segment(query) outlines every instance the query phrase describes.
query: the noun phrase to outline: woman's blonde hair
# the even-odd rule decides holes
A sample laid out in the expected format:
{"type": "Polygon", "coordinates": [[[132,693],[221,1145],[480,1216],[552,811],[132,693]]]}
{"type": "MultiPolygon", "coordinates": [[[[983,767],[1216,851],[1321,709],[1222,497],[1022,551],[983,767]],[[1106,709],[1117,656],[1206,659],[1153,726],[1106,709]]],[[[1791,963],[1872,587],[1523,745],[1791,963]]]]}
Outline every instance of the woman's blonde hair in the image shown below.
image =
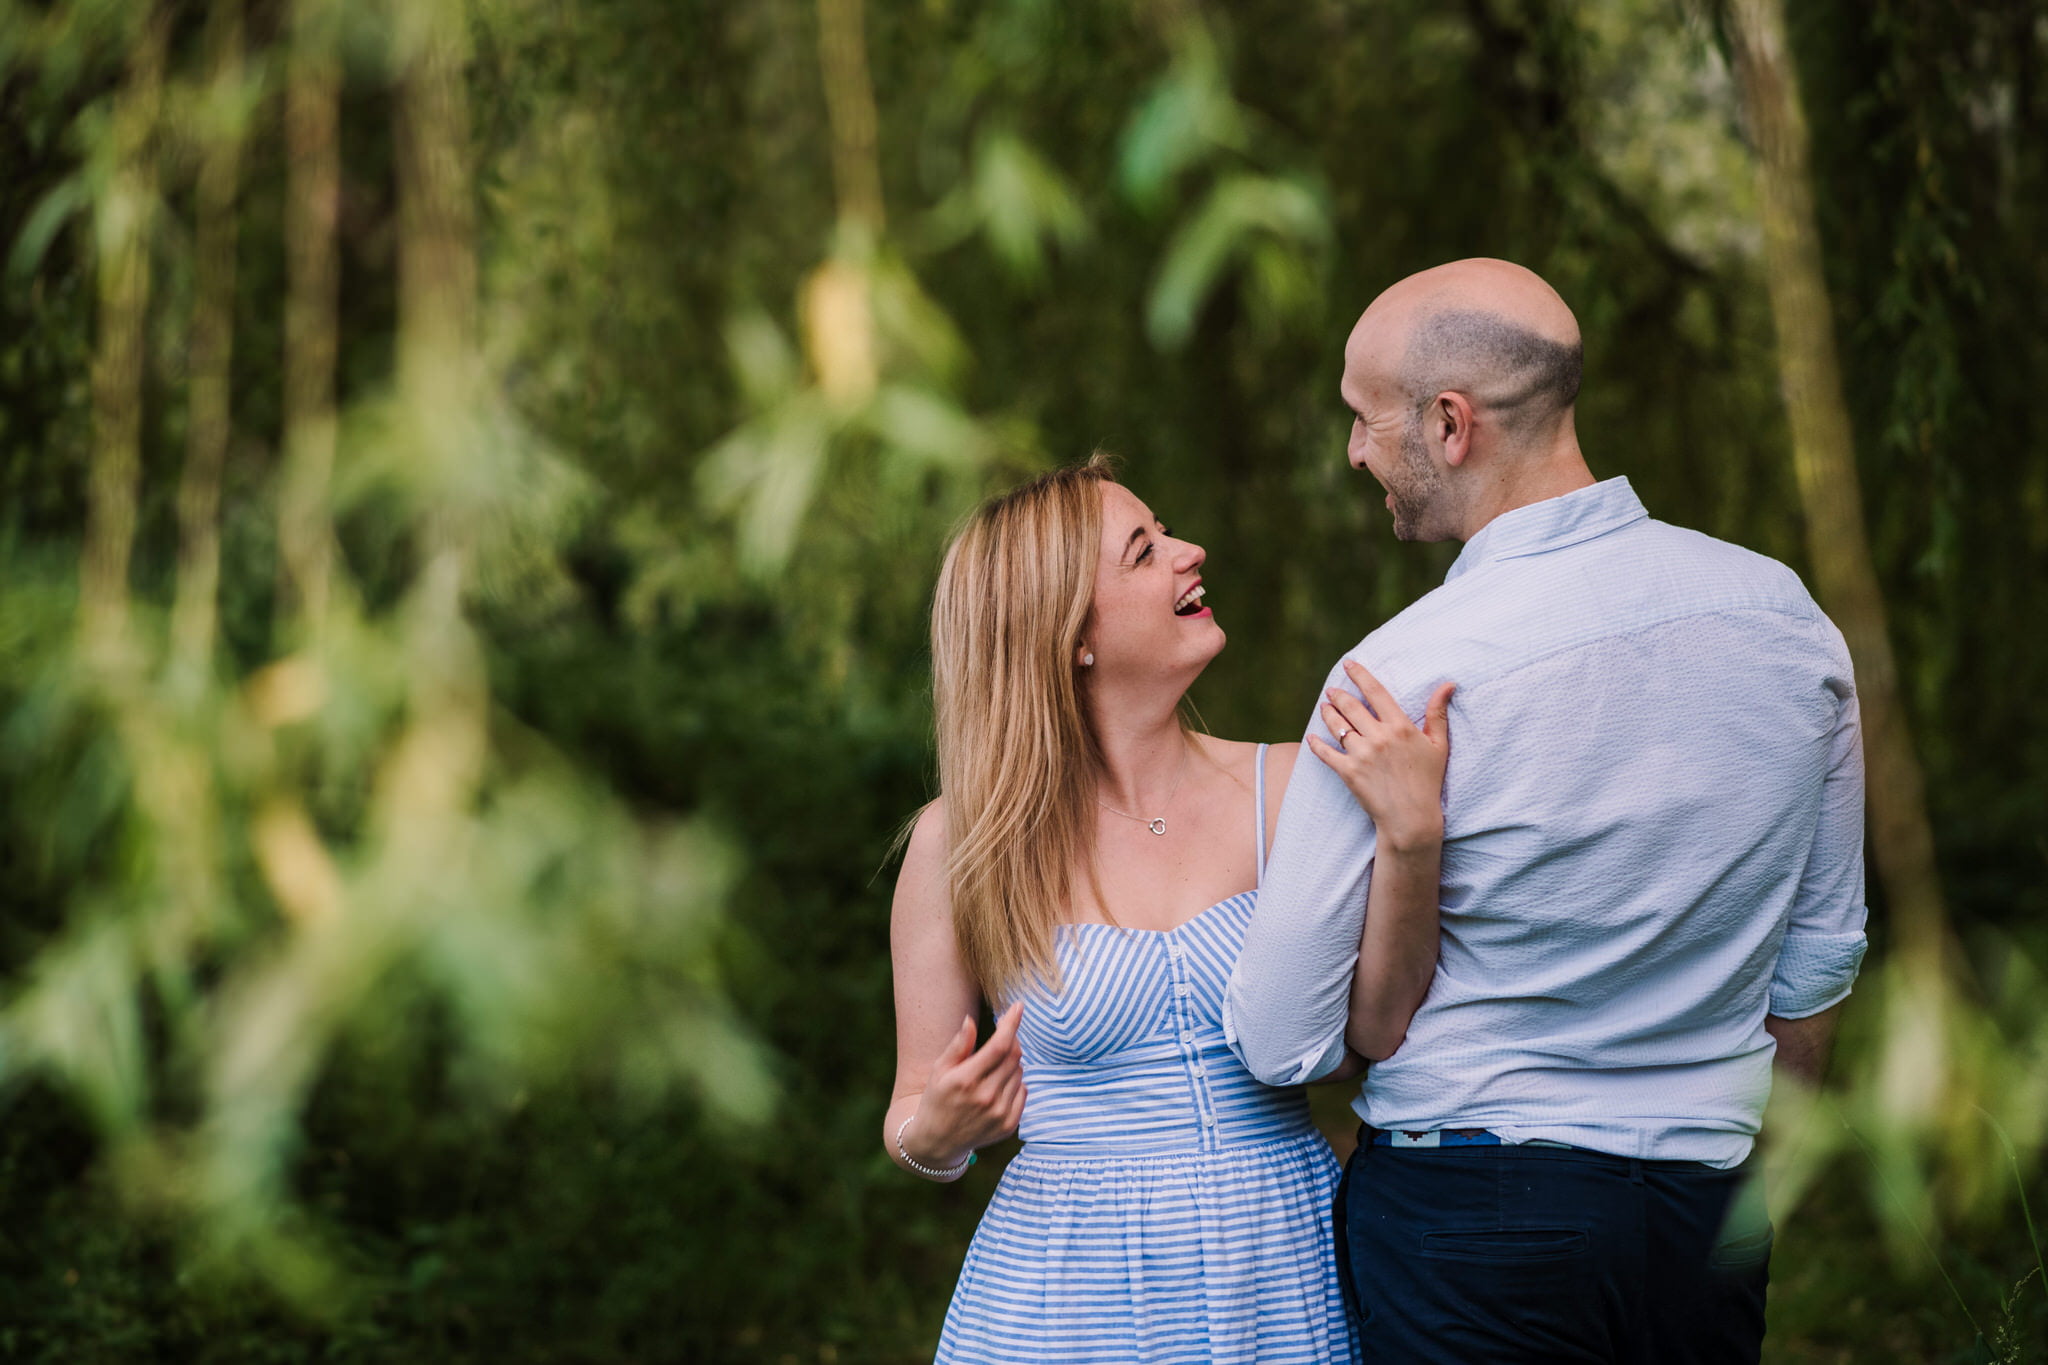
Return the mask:
{"type": "Polygon", "coordinates": [[[986,999],[995,1002],[1034,983],[1056,984],[1053,932],[1070,905],[1075,869],[1092,869],[1099,749],[1082,704],[1083,677],[1075,656],[1092,607],[1102,525],[1101,484],[1116,482],[1111,458],[1099,451],[1086,462],[1045,474],[985,504],[973,514],[948,549],[934,598],[932,637],[939,776],[949,846],[947,868],[957,946],[986,999]]]}

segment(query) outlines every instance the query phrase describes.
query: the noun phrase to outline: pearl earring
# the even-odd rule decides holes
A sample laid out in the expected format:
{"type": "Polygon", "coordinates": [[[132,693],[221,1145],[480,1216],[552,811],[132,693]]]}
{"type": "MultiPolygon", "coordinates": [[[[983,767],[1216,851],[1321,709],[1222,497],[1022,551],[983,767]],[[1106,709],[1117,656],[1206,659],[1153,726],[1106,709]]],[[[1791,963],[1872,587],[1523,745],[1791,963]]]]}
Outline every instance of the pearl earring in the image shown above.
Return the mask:
{"type": "Polygon", "coordinates": [[[1089,667],[1093,665],[1095,656],[1091,653],[1084,653],[1081,661],[1082,667],[1089,667]]]}

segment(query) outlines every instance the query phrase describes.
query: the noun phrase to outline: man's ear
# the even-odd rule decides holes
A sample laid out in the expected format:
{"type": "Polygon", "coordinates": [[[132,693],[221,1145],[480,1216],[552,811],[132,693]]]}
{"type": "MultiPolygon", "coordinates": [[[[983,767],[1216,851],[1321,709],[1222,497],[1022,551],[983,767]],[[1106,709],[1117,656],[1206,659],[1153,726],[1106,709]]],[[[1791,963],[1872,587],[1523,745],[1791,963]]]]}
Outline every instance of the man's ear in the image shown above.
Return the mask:
{"type": "Polygon", "coordinates": [[[1442,446],[1446,463],[1453,467],[1460,467],[1470,455],[1474,416],[1473,406],[1467,395],[1454,391],[1446,391],[1437,395],[1429,416],[1442,446]]]}

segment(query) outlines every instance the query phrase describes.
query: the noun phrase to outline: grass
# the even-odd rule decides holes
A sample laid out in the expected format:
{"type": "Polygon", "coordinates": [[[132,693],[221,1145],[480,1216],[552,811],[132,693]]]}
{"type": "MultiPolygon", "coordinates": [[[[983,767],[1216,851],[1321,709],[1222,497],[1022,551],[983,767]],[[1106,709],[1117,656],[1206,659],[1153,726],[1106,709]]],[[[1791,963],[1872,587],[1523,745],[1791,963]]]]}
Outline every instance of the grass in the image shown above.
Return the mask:
{"type": "Polygon", "coordinates": [[[1838,1166],[1777,1230],[1764,1361],[1769,1365],[1942,1365],[1966,1362],[2025,1365],[2048,1361],[2048,1299],[2024,1204],[2019,1199],[1997,1218],[1928,1235],[1929,1258],[1905,1264],[1891,1254],[1870,1203],[1867,1185],[1852,1159],[1838,1166]]]}

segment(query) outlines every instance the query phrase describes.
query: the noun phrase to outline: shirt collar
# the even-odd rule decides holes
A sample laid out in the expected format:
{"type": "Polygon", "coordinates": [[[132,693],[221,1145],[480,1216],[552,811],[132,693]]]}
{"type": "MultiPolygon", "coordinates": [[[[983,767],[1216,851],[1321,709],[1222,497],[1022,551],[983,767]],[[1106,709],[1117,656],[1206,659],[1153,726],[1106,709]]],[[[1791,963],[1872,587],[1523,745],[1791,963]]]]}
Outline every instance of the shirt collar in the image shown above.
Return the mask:
{"type": "Polygon", "coordinates": [[[1447,582],[1491,562],[1545,553],[1595,538],[1648,517],[1647,511],[1624,476],[1607,479],[1586,488],[1517,508],[1497,516],[1467,543],[1445,577],[1447,582]]]}

